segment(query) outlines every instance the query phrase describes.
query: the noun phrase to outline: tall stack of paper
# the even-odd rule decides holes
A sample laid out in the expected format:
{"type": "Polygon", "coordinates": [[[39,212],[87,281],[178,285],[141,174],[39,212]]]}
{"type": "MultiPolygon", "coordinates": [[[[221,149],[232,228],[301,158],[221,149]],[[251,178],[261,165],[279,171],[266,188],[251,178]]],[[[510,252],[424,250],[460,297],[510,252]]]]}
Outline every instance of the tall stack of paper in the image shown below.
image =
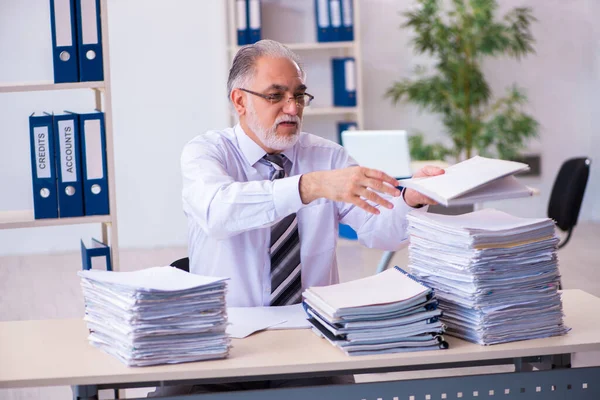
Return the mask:
{"type": "Polygon", "coordinates": [[[444,313],[442,320],[447,326],[447,333],[484,345],[565,334],[568,330],[563,324],[562,301],[557,289],[560,277],[557,266],[556,246],[559,241],[555,235],[553,221],[547,218],[519,218],[491,208],[461,215],[454,216],[413,212],[408,216],[410,237],[409,256],[411,272],[423,282],[435,289],[444,313]]]}
{"type": "Polygon", "coordinates": [[[154,267],[134,272],[119,272],[92,270],[79,272],[85,301],[87,326],[90,331],[89,340],[91,344],[116,357],[128,366],[142,366],[223,358],[228,355],[230,340],[225,332],[227,321],[225,301],[226,279],[195,275],[170,267],[154,267]]]}
{"type": "Polygon", "coordinates": [[[395,267],[376,275],[336,285],[309,288],[303,294],[305,308],[314,331],[347,354],[354,355],[390,353],[447,348],[442,336],[444,328],[439,319],[441,312],[437,307],[438,303],[432,290],[419,282],[399,268],[395,267]]]}

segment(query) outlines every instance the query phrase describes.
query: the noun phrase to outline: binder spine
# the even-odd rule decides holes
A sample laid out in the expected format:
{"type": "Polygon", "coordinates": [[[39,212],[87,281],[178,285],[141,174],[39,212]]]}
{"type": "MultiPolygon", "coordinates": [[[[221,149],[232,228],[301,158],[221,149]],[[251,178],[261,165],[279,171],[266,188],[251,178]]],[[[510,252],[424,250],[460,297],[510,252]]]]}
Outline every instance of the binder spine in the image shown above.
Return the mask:
{"type": "Polygon", "coordinates": [[[79,82],[79,75],[77,41],[76,32],[77,32],[75,12],[75,0],[50,0],[50,17],[52,37],[53,55],[54,83],[79,82]]]}
{"type": "Polygon", "coordinates": [[[112,271],[112,265],[110,251],[110,247],[103,243],[95,239],[91,239],[90,247],[86,246],[85,242],[81,239],[81,246],[82,268],[84,270],[98,269],[112,271]]]}
{"type": "MultiPolygon", "coordinates": [[[[398,266],[395,266],[394,268],[412,280],[427,288],[431,290],[432,295],[433,294],[434,293],[434,289],[430,286],[429,285],[424,283],[416,277],[413,275],[407,272],[403,269],[398,266]]],[[[428,295],[428,300],[429,300],[433,297],[428,295]]]]}
{"type": "Polygon", "coordinates": [[[337,142],[343,146],[343,140],[342,133],[345,131],[353,130],[357,130],[358,126],[356,122],[343,121],[337,123],[338,140],[339,141],[337,142]]]}
{"type": "Polygon", "coordinates": [[[341,0],[341,11],[342,17],[341,40],[344,41],[354,41],[353,20],[353,9],[352,0],[341,0]]]}
{"type": "Polygon", "coordinates": [[[315,17],[317,33],[317,42],[332,42],[331,26],[329,8],[328,0],[315,0],[315,17]]]}
{"type": "Polygon", "coordinates": [[[357,105],[356,98],[356,80],[355,61],[353,57],[347,57],[343,58],[332,58],[333,90],[334,106],[345,107],[354,107],[357,105]]]}
{"type": "Polygon", "coordinates": [[[32,172],[32,182],[34,213],[34,219],[58,218],[57,182],[55,168],[54,136],[52,119],[52,115],[43,115],[37,116],[33,115],[29,117],[30,133],[30,144],[31,152],[30,156],[32,172]]]}
{"type": "Polygon", "coordinates": [[[104,79],[103,70],[103,57],[101,27],[100,0],[76,0],[77,27],[78,59],[80,75],[80,81],[101,81],[104,79]]]}
{"type": "Polygon", "coordinates": [[[81,136],[82,169],[83,175],[84,207],[85,215],[105,215],[109,214],[108,180],[107,173],[106,148],[106,142],[104,126],[104,114],[100,112],[96,113],[86,114],[79,114],[79,127],[81,136]]]}
{"type": "Polygon", "coordinates": [[[83,188],[82,183],[80,141],[78,119],[76,114],[69,114],[65,115],[54,116],[54,121],[56,165],[58,196],[59,217],[75,217],[84,215],[83,204],[83,188]]]}
{"type": "Polygon", "coordinates": [[[340,0],[329,0],[329,7],[331,27],[331,41],[342,41],[342,22],[341,7],[340,0]]]}
{"type": "Polygon", "coordinates": [[[239,46],[241,46],[249,44],[249,38],[248,15],[248,0],[236,0],[235,6],[236,8],[237,37],[237,42],[239,46]]]}
{"type": "Polygon", "coordinates": [[[261,1],[259,0],[248,0],[248,19],[249,39],[249,43],[251,44],[255,43],[261,39],[261,1]]]}

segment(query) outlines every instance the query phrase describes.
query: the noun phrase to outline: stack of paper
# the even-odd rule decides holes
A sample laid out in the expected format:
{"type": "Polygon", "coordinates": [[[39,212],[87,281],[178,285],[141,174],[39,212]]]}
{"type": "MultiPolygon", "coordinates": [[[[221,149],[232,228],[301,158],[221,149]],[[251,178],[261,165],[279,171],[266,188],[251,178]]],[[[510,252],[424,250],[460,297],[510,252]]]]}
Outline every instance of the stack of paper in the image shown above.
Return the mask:
{"type": "Polygon", "coordinates": [[[399,268],[395,267],[376,275],[345,283],[323,287],[312,287],[303,292],[305,308],[314,331],[349,355],[389,353],[447,348],[442,336],[444,328],[439,319],[441,315],[433,290],[423,285],[399,268]]]}
{"type": "Polygon", "coordinates": [[[225,332],[227,321],[225,302],[226,279],[194,275],[172,267],[154,267],[134,272],[118,272],[91,270],[79,272],[85,300],[87,326],[90,331],[89,340],[91,344],[116,357],[128,366],[142,366],[222,358],[228,355],[230,340],[225,332]]]}
{"type": "Polygon", "coordinates": [[[562,303],[557,289],[560,277],[557,266],[556,246],[559,240],[554,233],[554,222],[547,218],[520,218],[492,209],[487,209],[455,216],[414,212],[408,215],[410,237],[409,258],[411,272],[423,282],[435,289],[444,313],[442,320],[447,326],[447,333],[484,345],[565,334],[568,330],[563,324],[562,303]]]}

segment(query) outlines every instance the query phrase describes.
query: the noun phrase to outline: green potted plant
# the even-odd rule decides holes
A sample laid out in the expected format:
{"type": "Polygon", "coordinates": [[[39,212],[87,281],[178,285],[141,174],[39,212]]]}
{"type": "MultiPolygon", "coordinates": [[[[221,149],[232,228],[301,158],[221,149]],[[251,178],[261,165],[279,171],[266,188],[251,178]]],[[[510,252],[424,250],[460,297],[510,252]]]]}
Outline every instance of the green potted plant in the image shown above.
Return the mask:
{"type": "Polygon", "coordinates": [[[529,27],[535,19],[530,8],[514,8],[501,18],[497,18],[497,0],[452,0],[450,4],[442,0],[415,0],[419,7],[403,14],[408,19],[401,27],[414,29],[413,44],[417,53],[430,55],[436,64],[431,68],[417,66],[415,78],[406,78],[393,84],[385,94],[395,104],[404,99],[415,104],[421,109],[441,114],[443,123],[452,141],[453,147],[447,147],[440,143],[426,144],[422,134],[412,136],[410,142],[412,159],[442,159],[450,157],[458,161],[476,154],[513,160],[525,146],[528,140],[538,135],[538,122],[523,110],[526,100],[524,91],[515,85],[508,88],[504,97],[494,97],[482,70],[482,63],[487,58],[507,56],[517,59],[534,52],[533,46],[534,40],[529,27]]]}

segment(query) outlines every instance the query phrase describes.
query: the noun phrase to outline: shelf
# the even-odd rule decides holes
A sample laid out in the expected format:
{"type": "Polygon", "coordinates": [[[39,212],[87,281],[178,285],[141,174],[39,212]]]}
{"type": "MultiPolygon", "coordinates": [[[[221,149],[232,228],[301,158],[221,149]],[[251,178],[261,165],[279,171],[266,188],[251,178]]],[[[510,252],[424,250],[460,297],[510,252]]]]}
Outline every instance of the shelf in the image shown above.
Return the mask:
{"type": "Polygon", "coordinates": [[[59,90],[84,89],[95,89],[104,88],[105,84],[103,81],[85,82],[62,83],[56,84],[49,81],[37,82],[21,83],[7,84],[0,83],[0,93],[23,92],[59,90]]]}
{"type": "Polygon", "coordinates": [[[357,107],[316,107],[310,108],[312,107],[307,107],[304,111],[304,116],[313,115],[330,115],[351,114],[355,114],[359,111],[357,107]]]}
{"type": "MultiPolygon", "coordinates": [[[[290,49],[295,51],[310,50],[320,50],[343,49],[353,49],[356,43],[352,41],[345,41],[343,42],[323,42],[301,43],[284,43],[284,45],[290,49]]],[[[241,46],[234,46],[230,48],[230,51],[235,52],[239,50],[241,46]]]]}
{"type": "Polygon", "coordinates": [[[56,226],[82,224],[97,223],[105,223],[112,222],[111,215],[92,216],[49,219],[34,219],[33,210],[21,210],[19,211],[6,211],[0,212],[0,229],[30,228],[35,227],[56,226]]]}

